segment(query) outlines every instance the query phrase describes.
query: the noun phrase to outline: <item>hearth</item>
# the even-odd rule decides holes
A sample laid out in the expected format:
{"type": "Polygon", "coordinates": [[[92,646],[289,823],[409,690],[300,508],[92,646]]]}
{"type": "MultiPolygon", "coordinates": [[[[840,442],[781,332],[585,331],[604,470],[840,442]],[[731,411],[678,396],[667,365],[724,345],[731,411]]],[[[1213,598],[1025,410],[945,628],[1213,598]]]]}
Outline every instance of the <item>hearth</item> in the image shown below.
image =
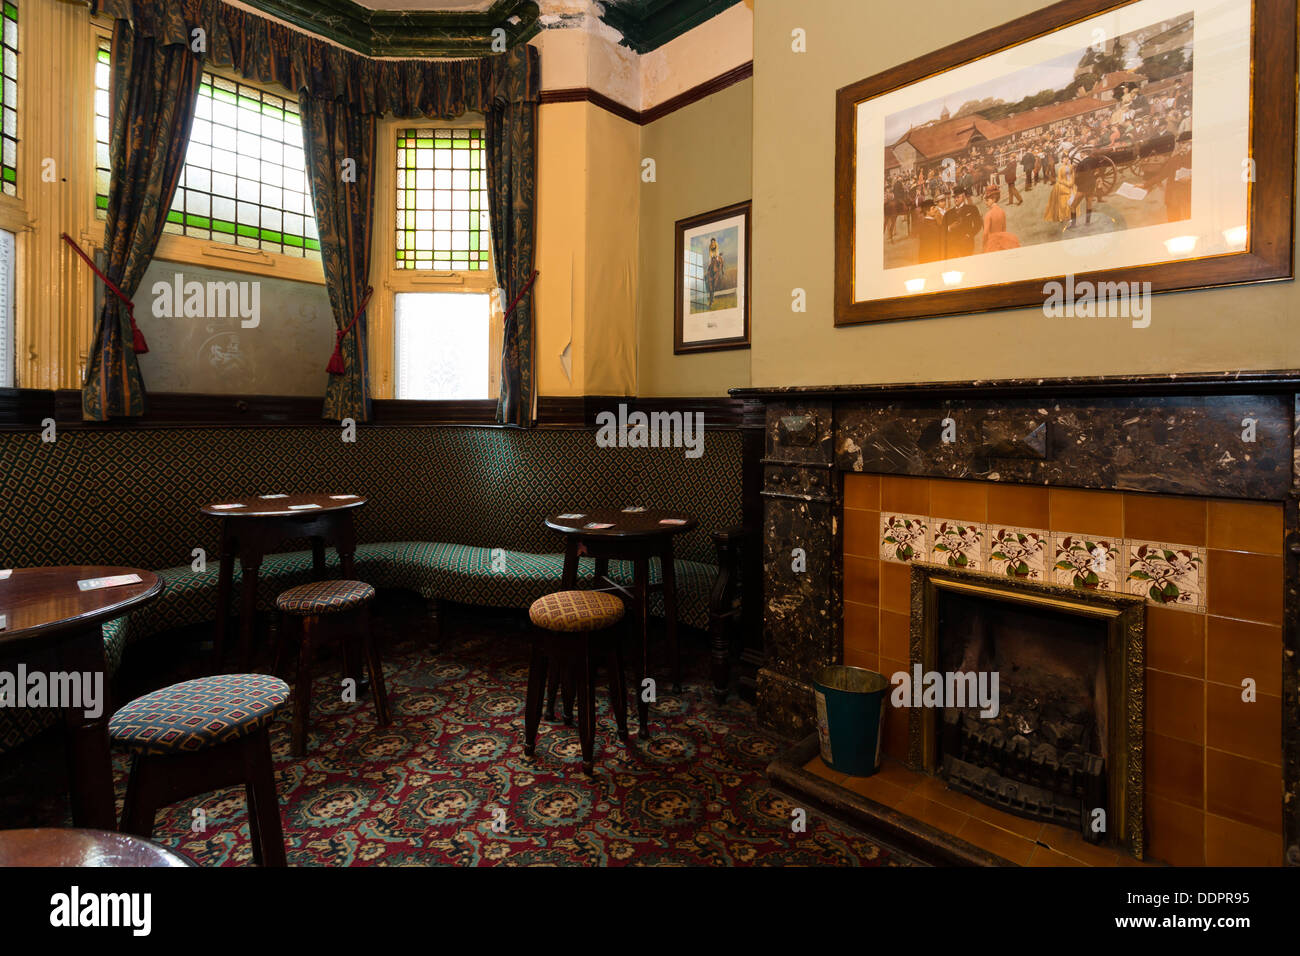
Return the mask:
{"type": "Polygon", "coordinates": [[[944,697],[939,706],[910,709],[911,767],[943,777],[949,786],[1007,812],[1075,829],[1087,842],[1120,846],[1136,856],[1142,856],[1143,634],[1144,606],[1141,598],[1114,593],[1091,593],[925,563],[912,564],[912,663],[922,672],[945,676],[949,685],[996,686],[996,707],[967,695],[944,697]]]}

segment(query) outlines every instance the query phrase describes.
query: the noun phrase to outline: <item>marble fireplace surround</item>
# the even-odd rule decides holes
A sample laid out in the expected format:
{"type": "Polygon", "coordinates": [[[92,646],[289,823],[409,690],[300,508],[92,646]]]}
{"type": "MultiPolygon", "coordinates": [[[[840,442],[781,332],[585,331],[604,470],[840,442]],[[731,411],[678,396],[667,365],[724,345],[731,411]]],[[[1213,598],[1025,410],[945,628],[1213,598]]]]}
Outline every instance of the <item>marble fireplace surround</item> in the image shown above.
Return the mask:
{"type": "Polygon", "coordinates": [[[1282,503],[1284,529],[1282,659],[1283,827],[1286,863],[1300,864],[1300,672],[1300,382],[1300,370],[1262,372],[872,385],[735,389],[733,397],[765,406],[761,493],[763,509],[763,658],[757,674],[758,714],[763,725],[794,738],[811,732],[811,677],[821,666],[843,660],[843,475],[855,472],[1282,503]],[[802,549],[807,568],[796,574],[791,560],[794,549],[802,549]]]}

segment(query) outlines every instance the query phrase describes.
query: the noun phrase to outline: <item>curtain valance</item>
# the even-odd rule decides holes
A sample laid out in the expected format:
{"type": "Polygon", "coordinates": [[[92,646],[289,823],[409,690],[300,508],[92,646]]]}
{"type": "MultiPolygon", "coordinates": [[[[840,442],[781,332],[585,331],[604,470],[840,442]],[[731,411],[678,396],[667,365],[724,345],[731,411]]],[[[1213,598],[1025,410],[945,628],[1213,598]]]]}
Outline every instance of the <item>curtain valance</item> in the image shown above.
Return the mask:
{"type": "Polygon", "coordinates": [[[217,0],[93,0],[92,8],[97,14],[131,22],[137,36],[158,38],[159,45],[192,44],[196,29],[203,29],[206,65],[232,68],[250,81],[274,82],[297,94],[346,102],[357,112],[408,118],[453,118],[470,111],[484,113],[508,105],[540,101],[540,64],[536,48],[523,43],[505,54],[453,60],[375,60],[217,0]]]}

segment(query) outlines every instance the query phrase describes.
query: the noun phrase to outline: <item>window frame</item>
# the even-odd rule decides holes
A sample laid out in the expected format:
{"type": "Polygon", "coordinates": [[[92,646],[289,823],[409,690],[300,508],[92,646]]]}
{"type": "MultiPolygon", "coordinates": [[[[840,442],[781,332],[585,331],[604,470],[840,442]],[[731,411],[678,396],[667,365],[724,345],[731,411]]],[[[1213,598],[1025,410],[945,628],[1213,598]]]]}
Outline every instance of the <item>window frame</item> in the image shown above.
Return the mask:
{"type": "MultiPolygon", "coordinates": [[[[396,267],[397,160],[396,143],[399,129],[414,127],[486,128],[483,114],[470,112],[451,120],[381,118],[377,131],[375,202],[376,206],[372,242],[371,284],[376,292],[367,311],[371,388],[373,398],[395,399],[397,366],[395,324],[395,296],[402,292],[473,293],[489,295],[488,398],[494,398],[500,390],[500,359],[503,337],[503,306],[491,250],[493,240],[489,232],[489,268],[481,270],[436,270],[400,269],[396,267]]],[[[431,400],[451,403],[465,400],[431,400]]]]}
{"type": "MultiPolygon", "coordinates": [[[[311,259],[223,242],[164,232],[160,238],[153,258],[184,265],[239,272],[325,286],[323,263],[311,259]]],[[[203,71],[284,98],[295,99],[297,95],[276,85],[248,79],[230,69],[204,64],[203,71]]],[[[102,249],[106,223],[96,215],[96,193],[93,175],[95,138],[92,122],[91,127],[91,186],[88,198],[90,222],[95,223],[95,234],[102,249]]],[[[93,25],[94,38],[92,48],[97,51],[100,37],[112,38],[112,26],[96,21],[93,25]]],[[[95,91],[92,72],[92,98],[95,91]]]]}

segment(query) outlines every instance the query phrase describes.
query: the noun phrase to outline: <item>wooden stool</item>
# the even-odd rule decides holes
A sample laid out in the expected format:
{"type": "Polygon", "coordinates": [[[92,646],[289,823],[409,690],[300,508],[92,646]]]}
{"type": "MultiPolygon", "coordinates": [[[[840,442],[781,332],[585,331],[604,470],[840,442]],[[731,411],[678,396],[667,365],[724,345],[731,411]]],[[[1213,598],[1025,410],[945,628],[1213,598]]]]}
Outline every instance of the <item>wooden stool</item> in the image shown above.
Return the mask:
{"type": "Polygon", "coordinates": [[[293,699],[291,750],[296,757],[305,753],[311,696],[311,669],[313,654],[320,643],[338,638],[343,644],[345,675],[356,678],[356,646],[359,641],[369,673],[379,727],[387,726],[391,722],[381,661],[371,635],[368,607],[376,592],[372,586],[360,581],[332,580],[309,583],[285,590],[277,597],[277,606],[281,613],[280,645],[277,651],[276,672],[286,647],[296,639],[299,643],[293,699]]]}
{"type": "Polygon", "coordinates": [[[593,591],[561,591],[541,597],[530,606],[530,618],[537,629],[533,642],[526,702],[525,729],[525,755],[534,757],[536,736],[547,694],[548,673],[557,675],[566,688],[566,711],[570,688],[576,691],[579,730],[584,772],[590,775],[594,772],[595,678],[596,659],[592,655],[603,646],[608,656],[610,694],[620,739],[626,743],[628,738],[626,690],[619,633],[615,628],[624,618],[624,605],[620,599],[608,593],[593,591]]]}
{"type": "Polygon", "coordinates": [[[157,809],[186,798],[241,783],[245,786],[254,862],[269,866],[287,865],[268,731],[269,723],[289,698],[289,685],[273,676],[254,674],[234,674],[201,678],[180,683],[140,697],[117,711],[108,722],[111,742],[133,754],[121,824],[122,832],[151,838],[157,809]]]}

